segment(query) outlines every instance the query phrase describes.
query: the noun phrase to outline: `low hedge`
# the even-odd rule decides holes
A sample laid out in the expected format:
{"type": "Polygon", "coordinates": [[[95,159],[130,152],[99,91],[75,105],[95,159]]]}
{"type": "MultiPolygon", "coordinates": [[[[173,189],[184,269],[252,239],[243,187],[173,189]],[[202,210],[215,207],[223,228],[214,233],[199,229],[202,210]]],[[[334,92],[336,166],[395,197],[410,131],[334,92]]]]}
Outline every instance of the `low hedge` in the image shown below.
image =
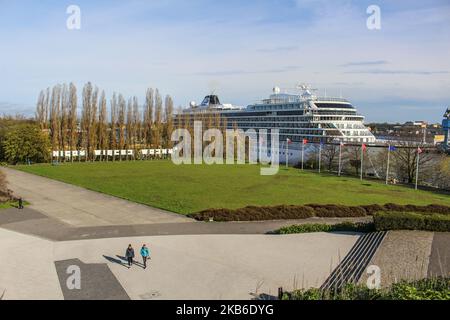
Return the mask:
{"type": "Polygon", "coordinates": [[[285,227],[279,229],[274,232],[276,234],[296,234],[300,233],[323,232],[335,232],[339,231],[346,232],[370,232],[374,231],[374,227],[373,223],[362,223],[345,222],[333,225],[329,224],[307,224],[293,225],[285,227]]]}
{"type": "Polygon", "coordinates": [[[316,288],[312,288],[307,290],[298,290],[291,292],[285,293],[282,298],[284,300],[450,300],[450,277],[438,277],[412,281],[401,281],[388,288],[378,289],[370,289],[363,285],[348,284],[341,290],[321,290],[316,288]]]}
{"type": "Polygon", "coordinates": [[[367,215],[367,211],[362,207],[354,206],[332,205],[308,204],[307,207],[314,209],[315,216],[320,217],[361,217],[367,215]]]}
{"type": "Polygon", "coordinates": [[[410,205],[401,205],[390,203],[383,205],[382,208],[384,210],[376,210],[379,211],[386,211],[403,212],[407,212],[430,213],[434,213],[450,215],[450,208],[449,206],[437,205],[433,204],[424,206],[410,205]]]}
{"type": "Polygon", "coordinates": [[[198,213],[190,214],[189,216],[200,221],[208,221],[212,219],[215,221],[250,221],[269,220],[292,219],[303,219],[313,217],[356,217],[371,216],[380,211],[391,212],[405,212],[428,213],[434,213],[444,215],[450,215],[450,207],[441,205],[429,205],[425,206],[407,205],[401,205],[390,203],[383,205],[375,204],[371,205],[351,206],[323,204],[291,205],[267,206],[249,206],[244,208],[234,209],[208,209],[198,213]]]}
{"type": "Polygon", "coordinates": [[[257,221],[266,220],[289,219],[303,219],[315,216],[314,208],[305,206],[283,205],[270,207],[262,207],[250,206],[243,208],[233,210],[231,209],[209,209],[188,216],[200,221],[209,221],[211,217],[215,221],[257,221]]]}
{"type": "Polygon", "coordinates": [[[450,215],[446,214],[435,214],[415,212],[395,212],[379,212],[374,215],[374,223],[376,230],[382,231],[387,230],[420,230],[442,232],[450,232],[450,215]]]}

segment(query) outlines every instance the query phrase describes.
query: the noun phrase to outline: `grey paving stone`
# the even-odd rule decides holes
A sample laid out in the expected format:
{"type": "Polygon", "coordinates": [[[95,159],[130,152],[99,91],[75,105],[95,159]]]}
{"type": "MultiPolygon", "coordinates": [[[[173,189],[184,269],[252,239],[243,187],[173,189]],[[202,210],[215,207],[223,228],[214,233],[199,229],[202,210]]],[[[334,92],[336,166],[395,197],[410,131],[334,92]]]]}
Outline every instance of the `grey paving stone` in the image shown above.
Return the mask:
{"type": "MultiPolygon", "coordinates": [[[[379,267],[381,271],[381,286],[386,287],[401,280],[415,280],[427,277],[427,273],[432,245],[433,233],[424,231],[409,231],[404,230],[400,231],[389,231],[368,265],[375,265],[379,267]]],[[[366,283],[369,274],[364,273],[362,278],[360,279],[360,283],[366,283]]]]}
{"type": "Polygon", "coordinates": [[[130,298],[114,275],[106,264],[86,264],[78,259],[72,259],[70,260],[56,261],[55,265],[63,295],[65,300],[129,300],[130,298]],[[80,267],[81,283],[80,289],[69,289],[67,285],[67,279],[72,275],[67,273],[69,266],[76,266],[80,267]]]}
{"type": "Polygon", "coordinates": [[[433,240],[428,271],[428,276],[450,276],[450,232],[436,232],[434,235],[433,240]]]}
{"type": "Polygon", "coordinates": [[[3,225],[16,222],[34,220],[47,218],[46,216],[39,212],[35,210],[25,207],[26,208],[20,210],[16,208],[12,208],[4,209],[0,211],[0,225],[3,225]]]}

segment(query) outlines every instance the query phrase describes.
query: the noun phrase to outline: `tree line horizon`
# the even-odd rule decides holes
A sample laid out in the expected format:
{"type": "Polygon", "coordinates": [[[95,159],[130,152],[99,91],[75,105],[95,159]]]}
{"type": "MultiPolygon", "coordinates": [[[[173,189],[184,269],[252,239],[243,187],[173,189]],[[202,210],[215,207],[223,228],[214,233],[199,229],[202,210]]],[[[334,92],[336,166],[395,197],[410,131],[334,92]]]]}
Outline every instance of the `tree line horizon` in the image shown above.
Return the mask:
{"type": "Polygon", "coordinates": [[[75,84],[59,84],[41,91],[37,99],[35,118],[41,130],[48,132],[52,150],[71,151],[82,149],[86,150],[88,159],[92,159],[94,150],[119,149],[136,149],[143,146],[150,148],[152,146],[158,147],[171,145],[170,137],[173,127],[174,106],[172,97],[167,94],[164,99],[158,89],[148,88],[146,92],[144,105],[140,105],[136,96],[126,98],[123,94],[114,92],[108,100],[105,92],[89,82],[83,86],[79,101],[78,90],[75,84]]]}

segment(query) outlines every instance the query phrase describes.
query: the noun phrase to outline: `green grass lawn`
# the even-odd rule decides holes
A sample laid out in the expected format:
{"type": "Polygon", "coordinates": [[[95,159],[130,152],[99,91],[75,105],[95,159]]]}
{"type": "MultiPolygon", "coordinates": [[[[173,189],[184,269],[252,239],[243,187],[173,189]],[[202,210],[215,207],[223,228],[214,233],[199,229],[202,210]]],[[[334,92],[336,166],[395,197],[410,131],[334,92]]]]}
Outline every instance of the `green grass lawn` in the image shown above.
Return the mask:
{"type": "Polygon", "coordinates": [[[361,182],[359,179],[326,175],[310,172],[303,172],[293,168],[288,169],[280,168],[279,174],[272,176],[260,176],[260,167],[255,165],[184,165],[178,166],[169,161],[137,161],[133,162],[85,163],[63,164],[57,166],[45,165],[19,166],[18,169],[69,183],[152,206],[184,214],[191,213],[210,208],[229,208],[233,209],[251,205],[306,204],[310,203],[358,205],[361,204],[383,204],[391,202],[401,204],[414,204],[418,205],[433,204],[450,205],[450,196],[398,186],[387,186],[380,182],[366,181],[361,182]]]}
{"type": "Polygon", "coordinates": [[[18,206],[18,203],[14,201],[8,201],[6,202],[0,203],[0,210],[2,209],[6,209],[16,207],[18,206]]]}

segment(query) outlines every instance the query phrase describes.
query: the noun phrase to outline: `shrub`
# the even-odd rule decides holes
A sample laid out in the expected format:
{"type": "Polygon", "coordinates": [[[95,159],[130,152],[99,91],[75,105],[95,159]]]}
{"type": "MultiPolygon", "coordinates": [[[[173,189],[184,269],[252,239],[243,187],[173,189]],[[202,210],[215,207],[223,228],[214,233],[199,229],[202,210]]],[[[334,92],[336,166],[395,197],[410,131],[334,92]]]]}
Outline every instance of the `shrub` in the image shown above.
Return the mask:
{"type": "Polygon", "coordinates": [[[20,124],[10,127],[3,138],[0,145],[0,153],[2,156],[2,160],[12,164],[22,163],[26,163],[29,161],[36,163],[42,162],[46,162],[49,156],[49,151],[51,147],[48,135],[42,132],[39,126],[32,124],[23,123],[25,124],[20,124]]]}
{"type": "Polygon", "coordinates": [[[332,231],[341,231],[358,232],[362,232],[364,233],[376,231],[373,223],[369,222],[355,222],[357,223],[345,221],[347,222],[345,222],[333,225],[332,226],[332,231]]]}
{"type": "Polygon", "coordinates": [[[450,232],[450,216],[445,214],[428,214],[413,212],[380,212],[374,215],[374,223],[376,230],[419,230],[443,232],[450,232]]]}
{"type": "MultiPolygon", "coordinates": [[[[369,215],[371,216],[381,211],[388,212],[414,212],[424,214],[437,213],[443,215],[450,215],[450,207],[438,205],[419,206],[411,205],[407,205],[387,204],[383,206],[377,204],[369,205],[355,206],[312,204],[306,205],[290,205],[268,206],[256,207],[258,206],[248,206],[244,208],[234,209],[210,209],[204,210],[198,213],[190,214],[189,216],[200,221],[209,221],[211,217],[216,221],[249,221],[266,220],[289,219],[303,219],[313,217],[337,217],[341,218],[348,217],[361,217],[369,215]]],[[[429,223],[434,223],[434,220],[429,223]]]]}
{"type": "Polygon", "coordinates": [[[450,300],[450,278],[434,278],[430,279],[424,279],[412,282],[402,281],[398,283],[393,284],[390,290],[386,295],[386,299],[397,300],[450,300]]]}
{"type": "Polygon", "coordinates": [[[301,233],[322,232],[330,232],[331,230],[331,225],[323,224],[302,224],[300,225],[293,225],[281,228],[275,231],[274,233],[279,234],[293,234],[301,233]]]}
{"type": "Polygon", "coordinates": [[[364,209],[367,215],[373,215],[377,212],[382,211],[384,210],[383,206],[382,206],[378,204],[373,204],[371,205],[365,205],[359,206],[363,209],[364,209]]]}
{"type": "Polygon", "coordinates": [[[363,285],[348,284],[340,290],[323,290],[315,288],[304,290],[297,290],[283,295],[283,300],[450,300],[450,278],[439,277],[437,278],[431,278],[413,281],[401,281],[392,285],[391,287],[382,289],[370,289],[363,285]]]}
{"type": "Polygon", "coordinates": [[[305,205],[314,209],[315,216],[320,217],[361,217],[366,215],[366,211],[360,207],[355,207],[339,205],[329,205],[311,204],[305,205]]]}
{"type": "Polygon", "coordinates": [[[390,203],[384,205],[381,209],[376,211],[385,211],[408,212],[412,212],[431,213],[450,214],[450,208],[449,206],[437,205],[433,204],[425,206],[407,205],[401,205],[390,203]]]}
{"type": "Polygon", "coordinates": [[[354,223],[349,221],[341,223],[332,225],[328,224],[308,224],[294,225],[281,228],[275,231],[274,233],[279,234],[293,234],[300,233],[323,232],[335,232],[339,231],[344,232],[344,231],[351,232],[369,232],[374,231],[373,223],[354,223]]]}
{"type": "Polygon", "coordinates": [[[315,216],[313,208],[302,206],[297,206],[279,205],[281,206],[267,207],[246,206],[248,207],[233,210],[229,209],[210,209],[202,211],[198,213],[187,215],[199,221],[209,221],[211,217],[216,221],[256,221],[265,220],[288,219],[303,219],[315,216]]]}
{"type": "Polygon", "coordinates": [[[13,200],[12,193],[7,187],[7,182],[5,174],[0,170],[0,203],[5,202],[12,200],[13,200]]]}
{"type": "Polygon", "coordinates": [[[429,204],[431,205],[424,206],[422,212],[434,213],[445,214],[450,214],[450,207],[441,205],[429,204]]]}

